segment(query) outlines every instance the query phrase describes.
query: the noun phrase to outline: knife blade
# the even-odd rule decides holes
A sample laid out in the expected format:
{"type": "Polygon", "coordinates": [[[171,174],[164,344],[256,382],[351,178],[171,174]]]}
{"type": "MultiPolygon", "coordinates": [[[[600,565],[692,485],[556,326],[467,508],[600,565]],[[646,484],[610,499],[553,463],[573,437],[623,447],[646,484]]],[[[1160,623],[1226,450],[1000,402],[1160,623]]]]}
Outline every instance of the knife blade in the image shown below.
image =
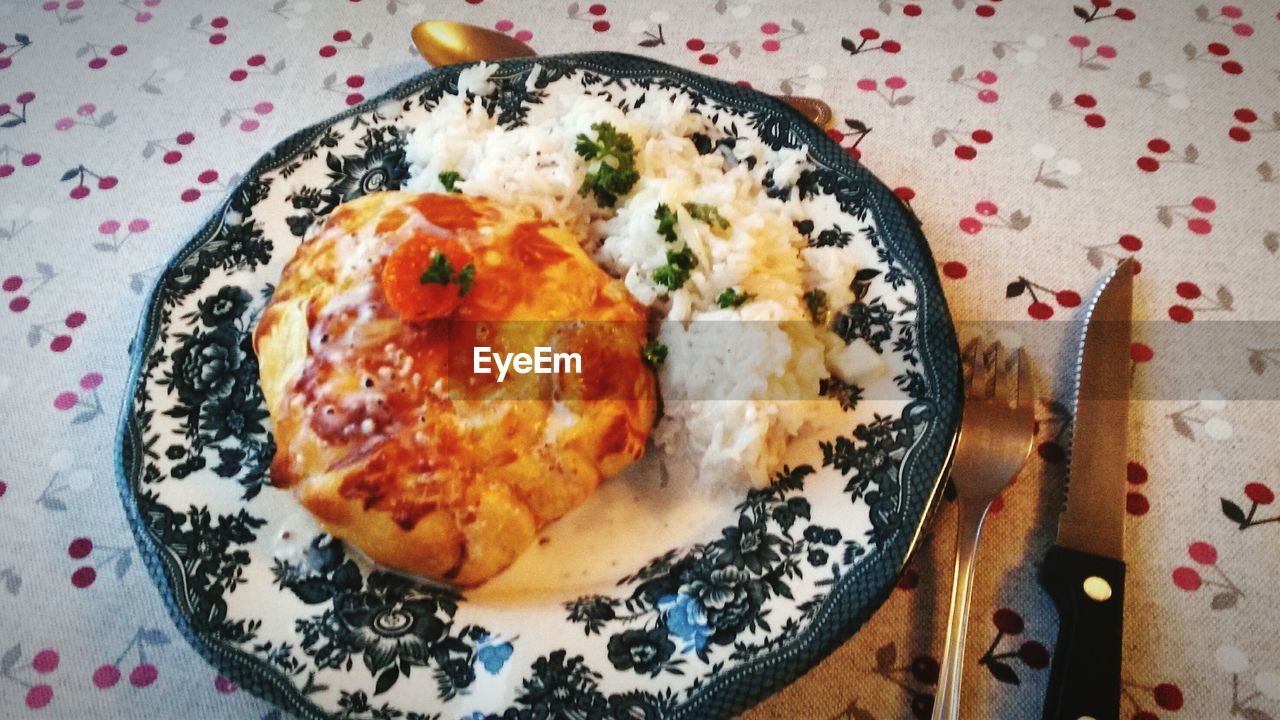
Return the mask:
{"type": "Polygon", "coordinates": [[[1041,582],[1057,607],[1060,621],[1044,709],[1045,720],[1088,718],[1099,720],[1118,719],[1120,710],[1125,565],[1124,560],[1124,518],[1128,407],[1130,384],[1129,352],[1132,328],[1133,261],[1121,261],[1094,296],[1088,308],[1084,332],[1079,349],[1068,489],[1065,507],[1061,512],[1057,540],[1042,565],[1041,582]]]}

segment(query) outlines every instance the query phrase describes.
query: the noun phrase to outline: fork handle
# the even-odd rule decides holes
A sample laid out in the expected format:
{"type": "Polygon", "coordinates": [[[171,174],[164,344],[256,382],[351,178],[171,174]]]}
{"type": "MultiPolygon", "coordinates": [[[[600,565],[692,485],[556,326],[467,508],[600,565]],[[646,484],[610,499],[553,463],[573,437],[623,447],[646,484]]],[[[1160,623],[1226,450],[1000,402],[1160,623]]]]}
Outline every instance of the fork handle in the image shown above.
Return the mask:
{"type": "Polygon", "coordinates": [[[1125,565],[1122,561],[1055,545],[1048,553],[1042,567],[1041,581],[1057,608],[1059,615],[1059,633],[1052,661],[1044,710],[1044,720],[1076,720],[1080,718],[1116,720],[1120,709],[1125,565]]]}
{"type": "Polygon", "coordinates": [[[982,525],[990,504],[990,499],[965,498],[958,498],[956,556],[946,639],[939,678],[938,690],[933,713],[933,720],[957,720],[959,716],[961,682],[963,674],[963,658],[976,556],[982,525]]]}

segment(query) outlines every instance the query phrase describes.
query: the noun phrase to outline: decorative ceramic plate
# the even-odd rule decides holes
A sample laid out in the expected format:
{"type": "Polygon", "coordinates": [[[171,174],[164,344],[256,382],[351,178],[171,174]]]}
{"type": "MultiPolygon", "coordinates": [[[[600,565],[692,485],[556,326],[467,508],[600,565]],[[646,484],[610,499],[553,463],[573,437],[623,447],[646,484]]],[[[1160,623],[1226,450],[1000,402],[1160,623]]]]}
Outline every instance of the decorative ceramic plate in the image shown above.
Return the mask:
{"type": "Polygon", "coordinates": [[[914,217],[889,190],[797,112],[759,93],[644,59],[616,54],[583,54],[502,62],[494,79],[498,90],[483,101],[503,124],[517,124],[563,79],[628,111],[650,92],[681,93],[729,137],[757,137],[771,150],[806,147],[810,162],[793,187],[771,190],[808,199],[813,217],[796,225],[812,244],[842,246],[858,274],[857,300],[843,311],[848,333],[879,351],[890,371],[866,387],[842,386],[844,412],[836,426],[794,440],[773,487],[719,501],[644,482],[644,468],[611,480],[586,504],[553,525],[515,566],[478,590],[464,593],[371,568],[359,555],[319,532],[291,497],[265,483],[273,446],[250,339],[254,323],[305,230],[340,203],[368,192],[398,188],[406,178],[405,137],[445,93],[457,93],[458,66],[431,71],[349,111],[291,136],[252,167],[201,231],[175,256],[157,284],[134,346],[133,390],[120,430],[120,490],[142,554],[180,630],[207,659],[240,685],[302,717],[383,718],[712,717],[743,710],[794,679],[850,636],[887,597],[938,497],[960,420],[959,354],[934,264],[914,217]]]}

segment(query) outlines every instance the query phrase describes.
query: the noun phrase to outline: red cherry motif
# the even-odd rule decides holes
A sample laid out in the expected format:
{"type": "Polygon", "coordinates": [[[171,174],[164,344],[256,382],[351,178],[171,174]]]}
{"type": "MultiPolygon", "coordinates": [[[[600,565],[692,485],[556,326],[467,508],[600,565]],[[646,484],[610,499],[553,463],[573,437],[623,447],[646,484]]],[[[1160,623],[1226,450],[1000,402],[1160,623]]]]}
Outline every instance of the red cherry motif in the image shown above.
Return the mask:
{"type": "Polygon", "coordinates": [[[93,548],[92,542],[89,538],[81,537],[73,540],[68,547],[68,555],[74,559],[81,559],[89,555],[93,548]]]}
{"type": "Polygon", "coordinates": [[[1052,306],[1040,301],[1032,302],[1028,309],[1028,314],[1035,319],[1042,320],[1049,319],[1054,313],[1052,306]]]}
{"type": "Polygon", "coordinates": [[[1018,652],[1019,658],[1029,667],[1036,669],[1041,669],[1049,666],[1050,654],[1042,643],[1035,641],[1027,641],[1020,646],[1018,652]]]}
{"type": "Polygon", "coordinates": [[[1255,482],[1251,482],[1245,486],[1244,491],[1247,498],[1258,505],[1268,505],[1274,502],[1276,497],[1273,491],[1267,486],[1263,484],[1255,482]]]}
{"type": "Polygon", "coordinates": [[[1131,492],[1126,495],[1126,510],[1129,514],[1137,516],[1145,515],[1150,510],[1150,502],[1143,494],[1136,492],[1131,492]]]}
{"type": "Polygon", "coordinates": [[[993,616],[993,621],[997,629],[1001,632],[1007,635],[1017,635],[1022,633],[1024,629],[1024,622],[1022,617],[1016,612],[1007,608],[1001,608],[996,611],[993,616]]]}
{"type": "Polygon", "coordinates": [[[1066,308],[1071,308],[1080,305],[1081,301],[1080,295],[1074,291],[1068,290],[1063,290],[1056,293],[1055,298],[1060,305],[1066,308]]]}
{"type": "Polygon", "coordinates": [[[141,663],[130,672],[129,680],[132,685],[139,688],[144,688],[154,683],[158,676],[158,670],[153,664],[147,663],[141,663]]]}
{"type": "Polygon", "coordinates": [[[113,687],[119,682],[121,675],[119,668],[115,665],[111,664],[104,664],[96,669],[92,676],[92,680],[95,686],[101,689],[107,689],[113,687]]]}
{"type": "Polygon", "coordinates": [[[86,588],[93,584],[96,578],[96,570],[90,566],[85,566],[79,568],[72,573],[71,580],[74,587],[81,589],[86,588]]]}
{"type": "Polygon", "coordinates": [[[1118,243],[1124,249],[1130,252],[1136,252],[1142,248],[1143,244],[1141,239],[1134,235],[1130,234],[1125,234],[1120,237],[1118,243]]]}
{"type": "Polygon", "coordinates": [[[1160,167],[1160,163],[1154,158],[1144,156],[1137,159],[1137,164],[1138,168],[1146,172],[1156,172],[1160,167]]]}
{"type": "Polygon", "coordinates": [[[1195,299],[1201,296],[1201,291],[1196,283],[1183,281],[1177,284],[1176,291],[1179,296],[1186,299],[1195,299]]]}
{"type": "Polygon", "coordinates": [[[1217,562],[1218,554],[1216,549],[1211,543],[1201,542],[1194,542],[1189,546],[1188,551],[1189,556],[1197,563],[1205,565],[1212,565],[1217,562]]]}
{"type": "Polygon", "coordinates": [[[974,147],[967,145],[959,145],[954,149],[954,153],[957,158],[964,160],[971,160],[975,158],[978,153],[974,147]]]}
{"type": "Polygon", "coordinates": [[[1145,484],[1149,478],[1148,472],[1144,465],[1135,461],[1130,461],[1127,466],[1126,478],[1129,483],[1137,485],[1145,484]]]}
{"type": "Polygon", "coordinates": [[[938,661],[931,657],[927,656],[919,656],[914,659],[909,667],[910,674],[918,681],[927,685],[933,685],[937,683],[940,667],[938,661]]]}
{"type": "Polygon", "coordinates": [[[1175,569],[1172,574],[1172,578],[1175,585],[1181,589],[1189,592],[1197,590],[1201,586],[1202,580],[1198,572],[1192,568],[1183,566],[1175,569]]]}
{"type": "Polygon", "coordinates": [[[38,684],[30,688],[25,697],[25,702],[28,708],[35,710],[47,706],[52,699],[53,695],[53,691],[51,686],[47,684],[38,684]]]}
{"type": "Polygon", "coordinates": [[[1194,318],[1194,312],[1189,307],[1182,305],[1174,305],[1168,309],[1169,317],[1176,322],[1183,323],[1190,323],[1194,318]]]}
{"type": "Polygon", "coordinates": [[[1184,703],[1183,695],[1179,687],[1174,684],[1163,683],[1156,686],[1153,691],[1154,699],[1157,705],[1163,709],[1171,711],[1176,711],[1182,708],[1184,703]]]}
{"type": "Polygon", "coordinates": [[[958,261],[949,261],[943,264],[943,273],[945,277],[953,279],[961,279],[967,276],[968,271],[966,265],[958,261]]]}

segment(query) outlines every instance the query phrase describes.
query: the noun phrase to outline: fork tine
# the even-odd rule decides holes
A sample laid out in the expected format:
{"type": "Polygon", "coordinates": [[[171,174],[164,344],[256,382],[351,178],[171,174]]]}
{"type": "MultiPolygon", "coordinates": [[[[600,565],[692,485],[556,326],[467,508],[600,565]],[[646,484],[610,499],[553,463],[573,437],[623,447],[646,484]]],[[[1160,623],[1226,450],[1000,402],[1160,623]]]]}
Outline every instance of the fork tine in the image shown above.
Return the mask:
{"type": "Polygon", "coordinates": [[[1012,375],[1012,362],[1016,360],[1016,351],[1012,355],[1005,352],[1001,343],[997,342],[993,345],[994,358],[993,365],[994,380],[992,393],[992,397],[998,402],[1006,407],[1010,406],[1013,394],[1017,390],[1014,386],[1015,379],[1012,375]]]}
{"type": "Polygon", "coordinates": [[[969,389],[969,397],[973,399],[985,399],[988,374],[985,359],[985,348],[979,343],[974,343],[974,352],[972,366],[972,374],[969,389]]]}
{"type": "Polygon", "coordinates": [[[1022,411],[1034,411],[1035,391],[1030,369],[1030,364],[1024,351],[1020,348],[1017,354],[1017,392],[1016,407],[1022,411]]]}

